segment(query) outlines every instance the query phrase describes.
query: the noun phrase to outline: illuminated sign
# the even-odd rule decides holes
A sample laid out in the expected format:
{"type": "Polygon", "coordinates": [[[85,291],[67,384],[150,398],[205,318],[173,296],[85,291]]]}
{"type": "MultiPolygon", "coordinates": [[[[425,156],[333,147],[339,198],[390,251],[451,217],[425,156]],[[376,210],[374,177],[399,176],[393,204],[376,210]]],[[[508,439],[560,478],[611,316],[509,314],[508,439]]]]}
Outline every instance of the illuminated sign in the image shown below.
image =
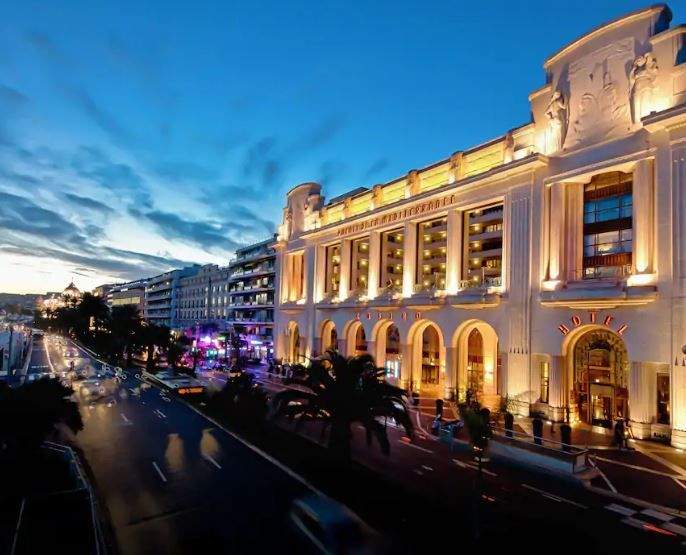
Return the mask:
{"type": "MultiPolygon", "coordinates": [[[[574,329],[584,324],[583,317],[576,314],[571,316],[570,321],[574,329]]],[[[608,314],[603,318],[601,326],[602,325],[609,328],[616,318],[608,314]]],[[[562,335],[567,335],[572,329],[565,323],[560,323],[557,328],[562,335]]],[[[597,324],[598,320],[597,316],[597,312],[591,310],[588,314],[588,324],[597,324]]],[[[629,325],[623,322],[615,331],[620,337],[628,329],[629,325]]]]}
{"type": "Polygon", "coordinates": [[[437,210],[454,204],[456,199],[455,194],[450,194],[434,200],[429,200],[415,205],[408,208],[399,209],[382,216],[378,216],[367,220],[342,227],[337,230],[337,236],[340,237],[371,229],[389,224],[437,210]]]}
{"type": "Polygon", "coordinates": [[[176,391],[181,395],[195,394],[199,394],[203,393],[204,389],[204,388],[199,386],[197,387],[192,387],[180,388],[176,391]]]}

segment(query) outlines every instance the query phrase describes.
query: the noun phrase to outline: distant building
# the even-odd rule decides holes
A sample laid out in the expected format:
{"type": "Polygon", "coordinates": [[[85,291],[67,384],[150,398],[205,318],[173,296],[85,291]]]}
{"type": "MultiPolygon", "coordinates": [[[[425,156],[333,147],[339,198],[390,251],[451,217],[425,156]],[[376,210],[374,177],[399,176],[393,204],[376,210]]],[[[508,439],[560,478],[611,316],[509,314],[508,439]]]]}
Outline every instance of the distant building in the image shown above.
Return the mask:
{"type": "Polygon", "coordinates": [[[145,313],[145,293],[148,282],[147,278],[111,286],[106,295],[107,304],[110,309],[119,306],[133,305],[137,307],[142,317],[145,313]]]}
{"type": "Polygon", "coordinates": [[[254,358],[266,358],[273,350],[272,332],[274,317],[274,295],[275,265],[274,237],[237,250],[235,259],[225,267],[209,264],[201,267],[197,273],[179,279],[176,328],[189,330],[193,333],[202,332],[212,325],[218,331],[233,329],[246,343],[244,354],[254,358]]]}
{"type": "Polygon", "coordinates": [[[200,265],[194,265],[185,268],[172,270],[148,279],[145,289],[145,301],[144,316],[147,321],[159,325],[165,325],[171,328],[178,328],[177,320],[178,306],[179,279],[194,275],[201,269],[200,265]]]}
{"type": "Polygon", "coordinates": [[[276,266],[275,237],[237,250],[236,258],[229,263],[228,304],[212,308],[226,310],[226,320],[246,340],[248,355],[257,358],[265,358],[273,353],[274,346],[273,339],[276,266]]]}
{"type": "Polygon", "coordinates": [[[115,284],[103,284],[94,288],[91,292],[92,295],[97,296],[103,298],[107,298],[108,293],[117,285],[115,284]]]}
{"type": "Polygon", "coordinates": [[[82,298],[82,294],[72,281],[62,292],[48,292],[45,297],[37,301],[38,308],[42,310],[44,314],[49,311],[55,310],[70,304],[76,304],[82,298]]]}

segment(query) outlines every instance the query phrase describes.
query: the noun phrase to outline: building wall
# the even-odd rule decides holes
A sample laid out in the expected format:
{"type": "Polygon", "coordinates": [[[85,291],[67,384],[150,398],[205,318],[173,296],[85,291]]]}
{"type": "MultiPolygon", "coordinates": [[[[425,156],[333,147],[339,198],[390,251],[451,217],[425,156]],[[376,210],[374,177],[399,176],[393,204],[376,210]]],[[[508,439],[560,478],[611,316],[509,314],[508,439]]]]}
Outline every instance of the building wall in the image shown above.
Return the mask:
{"type": "Polygon", "coordinates": [[[599,28],[564,47],[545,62],[546,84],[529,96],[534,121],[476,148],[456,152],[445,160],[369,190],[356,191],[324,206],[319,185],[309,182],[290,190],[279,232],[277,263],[280,268],[276,325],[277,357],[300,362],[323,351],[334,327],[340,352],[354,354],[358,329],[364,330],[366,351],[386,364],[385,330],[397,328],[399,371],[392,374],[399,383],[428,396],[459,397],[476,386],[485,404],[507,397],[520,413],[541,412],[556,420],[630,415],[636,437],[671,435],[672,444],[686,447],[686,355],[681,351],[686,342],[686,192],[686,29],[668,27],[671,11],[658,6],[636,12],[599,28]],[[621,196],[620,180],[631,181],[630,235],[609,228],[623,218],[599,216],[610,195],[621,196]],[[351,264],[359,268],[360,254],[351,255],[351,246],[361,237],[368,246],[367,287],[352,287],[351,264]],[[614,256],[628,263],[607,263],[610,237],[630,237],[631,247],[614,256]],[[502,202],[502,228],[478,225],[485,209],[502,202]],[[419,225],[433,218],[445,218],[445,241],[437,241],[419,225]],[[657,389],[665,384],[668,378],[669,424],[661,424],[657,389]],[[418,245],[442,245],[433,277],[423,274],[434,251],[416,252],[418,245]],[[390,229],[402,237],[403,248],[394,254],[383,246],[390,229]],[[396,264],[403,272],[397,283],[380,279],[396,264]],[[616,175],[619,184],[595,190],[595,183],[616,175]],[[599,376],[609,367],[613,385],[608,388],[599,376]],[[598,215],[588,214],[596,202],[598,215]]]}

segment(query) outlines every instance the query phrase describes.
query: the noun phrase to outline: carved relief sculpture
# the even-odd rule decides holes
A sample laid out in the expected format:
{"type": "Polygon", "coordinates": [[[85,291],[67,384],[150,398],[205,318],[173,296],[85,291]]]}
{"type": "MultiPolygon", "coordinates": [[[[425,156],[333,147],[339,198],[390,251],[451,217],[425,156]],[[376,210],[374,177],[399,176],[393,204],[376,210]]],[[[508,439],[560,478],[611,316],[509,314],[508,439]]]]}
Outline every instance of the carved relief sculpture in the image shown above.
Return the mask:
{"type": "Polygon", "coordinates": [[[514,160],[514,155],[515,143],[513,135],[509,130],[505,137],[504,146],[504,163],[506,164],[514,160]]]}
{"type": "Polygon", "coordinates": [[[462,152],[455,152],[450,156],[449,165],[449,179],[451,183],[455,182],[459,180],[461,176],[462,156],[463,156],[462,152]]]}
{"type": "Polygon", "coordinates": [[[655,82],[658,71],[657,61],[652,53],[647,53],[634,60],[629,77],[632,114],[632,121],[635,123],[640,123],[641,118],[647,115],[654,110],[655,82]]]}
{"type": "Polygon", "coordinates": [[[417,170],[411,170],[408,174],[406,180],[405,196],[408,198],[415,195],[419,193],[420,189],[420,179],[419,174],[417,170]]]}
{"type": "Polygon", "coordinates": [[[561,92],[557,89],[553,94],[545,112],[548,121],[548,125],[546,133],[546,149],[547,153],[553,153],[562,149],[565,137],[567,120],[566,116],[567,106],[561,92]]]}
{"type": "Polygon", "coordinates": [[[372,194],[372,203],[371,210],[378,208],[382,206],[382,200],[383,196],[382,186],[378,184],[373,187],[372,194]]]}

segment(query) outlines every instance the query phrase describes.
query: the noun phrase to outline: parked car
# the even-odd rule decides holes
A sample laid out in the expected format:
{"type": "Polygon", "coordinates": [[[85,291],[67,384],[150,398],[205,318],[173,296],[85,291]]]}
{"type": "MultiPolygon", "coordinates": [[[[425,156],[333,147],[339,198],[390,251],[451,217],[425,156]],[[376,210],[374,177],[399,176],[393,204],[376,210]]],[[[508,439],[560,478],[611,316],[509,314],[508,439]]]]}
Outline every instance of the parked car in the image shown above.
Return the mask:
{"type": "Polygon", "coordinates": [[[307,543],[313,553],[322,553],[336,555],[367,555],[383,553],[383,543],[380,535],[365,523],[347,507],[330,498],[314,495],[293,501],[290,513],[290,519],[297,532],[307,543]]]}

